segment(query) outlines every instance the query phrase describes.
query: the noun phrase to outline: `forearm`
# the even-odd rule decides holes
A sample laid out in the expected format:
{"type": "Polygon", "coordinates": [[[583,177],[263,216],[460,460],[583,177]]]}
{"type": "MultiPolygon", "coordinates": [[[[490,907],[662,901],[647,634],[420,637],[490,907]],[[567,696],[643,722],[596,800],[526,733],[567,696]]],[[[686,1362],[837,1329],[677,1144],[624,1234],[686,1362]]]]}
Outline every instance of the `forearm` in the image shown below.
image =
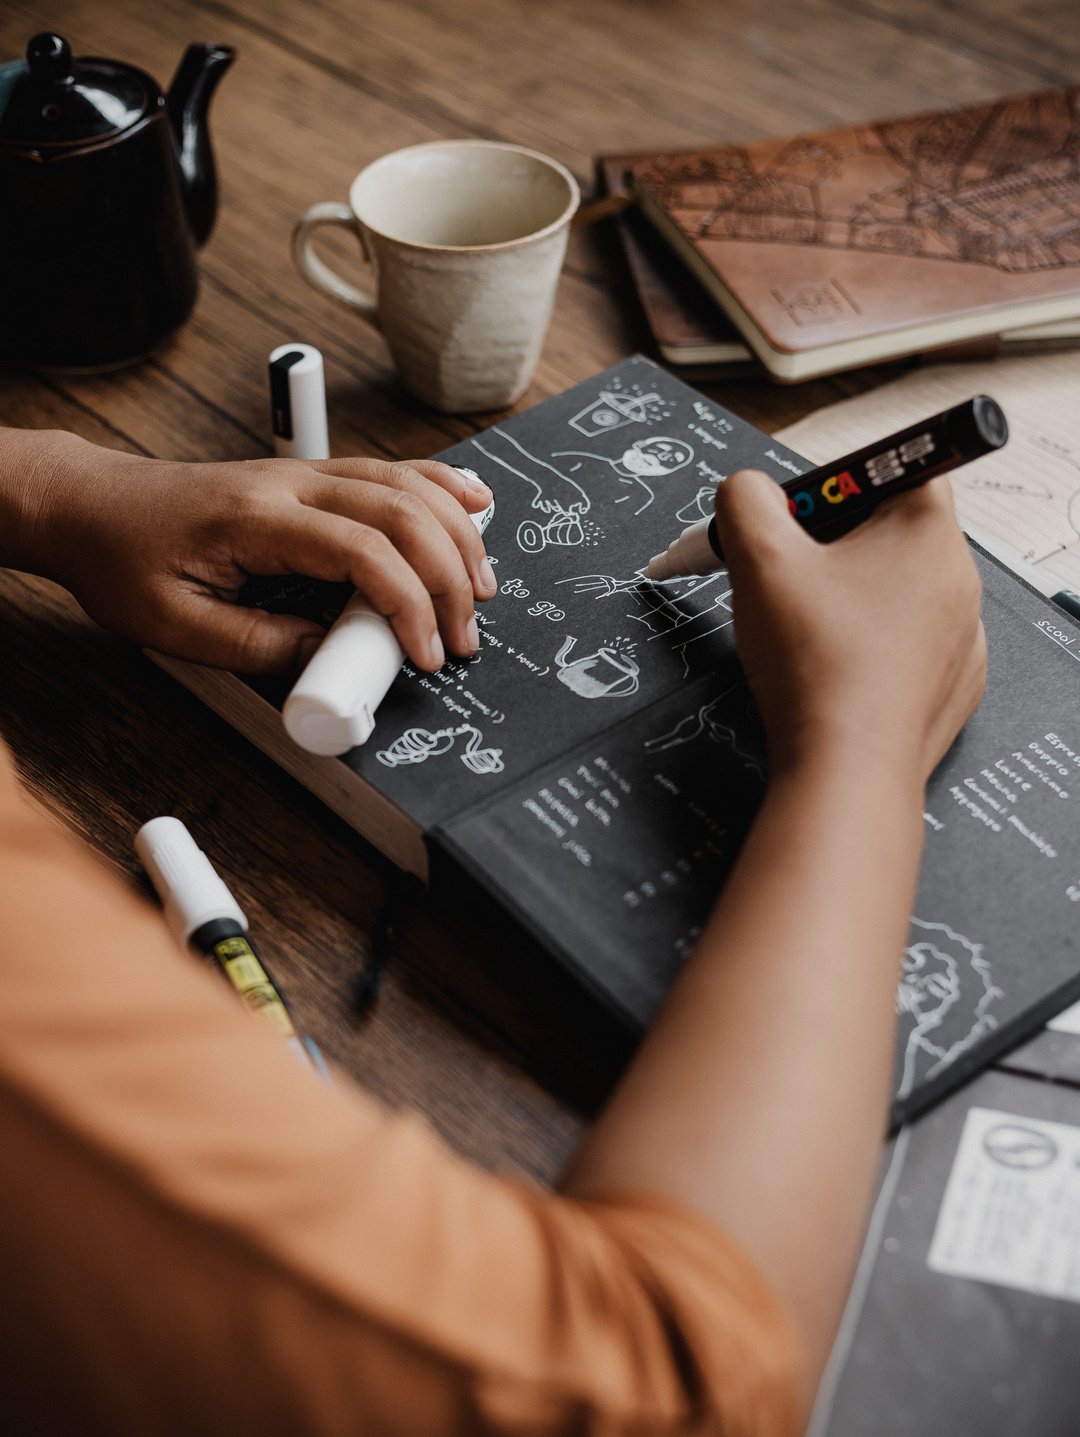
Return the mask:
{"type": "Polygon", "coordinates": [[[487,508],[492,494],[481,481],[439,461],[390,462],[361,458],[307,462],[287,459],[186,463],[136,455],[93,444],[61,431],[0,430],[0,565],[42,575],[66,587],[95,621],[141,645],[193,661],[253,673],[295,673],[311,640],[321,640],[324,630],[312,620],[243,607],[236,602],[251,575],[302,574],[312,579],[352,583],[390,622],[408,657],[421,668],[436,669],[448,652],[470,657],[480,644],[473,606],[494,593],[497,583],[470,515],[487,508]]]}
{"type": "Polygon", "coordinates": [[[20,430],[0,427],[0,567],[16,569],[52,578],[57,578],[64,512],[69,507],[61,493],[64,482],[94,483],[92,459],[96,447],[70,433],[58,430],[20,430]]]}
{"type": "Polygon", "coordinates": [[[737,1237],[789,1303],[807,1340],[812,1374],[824,1362],[853,1262],[885,1123],[893,1051],[894,997],[921,849],[921,786],[885,764],[864,766],[840,754],[777,777],[691,961],[616,1095],[565,1178],[570,1192],[641,1190],[667,1194],[710,1216],[737,1237]]]}

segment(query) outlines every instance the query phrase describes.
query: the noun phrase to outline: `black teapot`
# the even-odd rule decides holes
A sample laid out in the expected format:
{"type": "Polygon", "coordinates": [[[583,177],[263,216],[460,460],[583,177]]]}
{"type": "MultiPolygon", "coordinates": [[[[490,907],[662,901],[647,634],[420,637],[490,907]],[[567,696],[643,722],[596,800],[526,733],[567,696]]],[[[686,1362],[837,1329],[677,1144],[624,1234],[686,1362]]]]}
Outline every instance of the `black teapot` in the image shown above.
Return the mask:
{"type": "Polygon", "coordinates": [[[166,97],[151,76],[132,66],[97,58],[74,59],[67,41],[51,33],[32,38],[24,61],[0,65],[0,353],[6,360],[38,368],[106,369],[139,359],[186,320],[197,296],[195,250],[209,236],[217,209],[216,176],[208,137],[207,110],[216,84],[235,56],[229,46],[191,45],[183,56],[166,97]]]}

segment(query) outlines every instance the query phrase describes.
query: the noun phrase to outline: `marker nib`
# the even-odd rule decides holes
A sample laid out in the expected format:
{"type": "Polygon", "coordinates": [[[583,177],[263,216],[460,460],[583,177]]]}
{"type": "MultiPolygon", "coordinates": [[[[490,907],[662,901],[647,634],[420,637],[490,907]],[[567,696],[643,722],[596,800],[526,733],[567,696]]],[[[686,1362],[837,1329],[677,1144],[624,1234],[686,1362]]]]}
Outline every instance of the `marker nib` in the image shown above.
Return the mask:
{"type": "Polygon", "coordinates": [[[665,551],[652,557],[647,565],[640,571],[645,579],[654,580],[662,577],[666,566],[667,553],[665,551]]]}

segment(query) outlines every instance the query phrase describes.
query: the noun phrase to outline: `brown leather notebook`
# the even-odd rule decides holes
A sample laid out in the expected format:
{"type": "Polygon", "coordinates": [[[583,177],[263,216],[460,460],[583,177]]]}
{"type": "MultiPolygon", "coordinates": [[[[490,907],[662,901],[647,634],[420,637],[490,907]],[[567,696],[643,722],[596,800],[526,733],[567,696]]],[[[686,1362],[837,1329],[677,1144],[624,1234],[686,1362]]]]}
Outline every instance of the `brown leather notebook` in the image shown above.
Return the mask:
{"type": "Polygon", "coordinates": [[[655,156],[631,165],[631,181],[641,207],[776,378],[795,380],[998,335],[1011,347],[1073,339],[1080,330],[1080,87],[798,137],[655,156]]]}

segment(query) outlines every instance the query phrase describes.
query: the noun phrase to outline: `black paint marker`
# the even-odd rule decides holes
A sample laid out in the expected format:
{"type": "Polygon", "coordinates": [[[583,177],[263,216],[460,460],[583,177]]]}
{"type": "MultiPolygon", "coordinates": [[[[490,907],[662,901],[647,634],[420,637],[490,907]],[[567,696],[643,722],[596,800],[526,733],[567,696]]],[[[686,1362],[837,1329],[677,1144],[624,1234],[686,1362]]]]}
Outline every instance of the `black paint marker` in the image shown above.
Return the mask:
{"type": "MultiPolygon", "coordinates": [[[[989,396],[977,395],[963,403],[782,484],[792,514],[814,538],[828,542],[857,526],[883,501],[1005,445],[1009,429],[1001,408],[989,396]]],[[[661,554],[655,556],[642,571],[644,578],[657,581],[712,572],[724,566],[714,516],[689,527],[661,554]]]]}

